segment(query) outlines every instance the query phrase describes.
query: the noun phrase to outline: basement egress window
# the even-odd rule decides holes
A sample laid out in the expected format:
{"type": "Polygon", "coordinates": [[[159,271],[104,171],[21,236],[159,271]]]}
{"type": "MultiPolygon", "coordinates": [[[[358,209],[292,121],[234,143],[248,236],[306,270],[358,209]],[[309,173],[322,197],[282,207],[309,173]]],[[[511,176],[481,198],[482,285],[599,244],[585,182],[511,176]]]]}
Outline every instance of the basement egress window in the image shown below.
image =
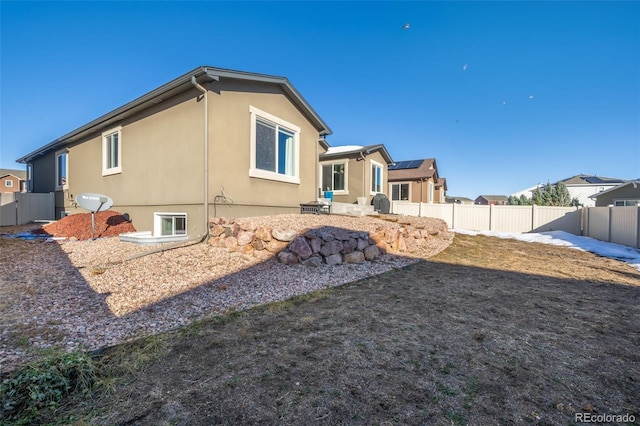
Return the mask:
{"type": "Polygon", "coordinates": [[[187,217],[186,213],[154,213],[154,235],[159,236],[164,236],[187,235],[187,225],[186,227],[187,217]]]}

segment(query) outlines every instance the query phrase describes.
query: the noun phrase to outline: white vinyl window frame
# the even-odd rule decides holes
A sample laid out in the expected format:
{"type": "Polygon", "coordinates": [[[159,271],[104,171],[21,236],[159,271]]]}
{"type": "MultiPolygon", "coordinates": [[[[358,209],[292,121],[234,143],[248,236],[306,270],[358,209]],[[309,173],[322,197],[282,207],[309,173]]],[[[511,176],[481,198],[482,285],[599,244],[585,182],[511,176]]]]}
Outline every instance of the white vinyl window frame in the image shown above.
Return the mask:
{"type": "Polygon", "coordinates": [[[375,195],[379,193],[383,193],[384,171],[383,165],[373,160],[370,160],[370,169],[371,173],[370,180],[370,195],[375,195]]]}
{"type": "Polygon", "coordinates": [[[69,178],[68,173],[68,152],[66,149],[55,152],[55,190],[63,190],[68,188],[68,182],[69,178]]]}
{"type": "Polygon", "coordinates": [[[32,192],[33,190],[33,166],[32,162],[27,164],[26,173],[26,191],[28,192],[32,192]]]}
{"type": "Polygon", "coordinates": [[[5,187],[13,187],[13,181],[9,179],[5,180],[5,187]]]}
{"type": "Polygon", "coordinates": [[[102,175],[105,176],[121,173],[122,171],[122,126],[118,127],[102,133],[102,175]]]}
{"type": "Polygon", "coordinates": [[[391,201],[411,201],[412,199],[412,188],[411,182],[406,181],[408,182],[395,182],[389,183],[389,197],[391,201]],[[408,188],[407,193],[407,197],[409,197],[405,200],[401,199],[402,189],[402,185],[407,185],[408,188]],[[394,186],[398,186],[398,192],[399,198],[397,199],[393,199],[393,188],[394,186]]]}
{"type": "Polygon", "coordinates": [[[344,190],[335,190],[333,187],[333,180],[329,191],[332,191],[334,195],[349,195],[348,176],[348,160],[341,161],[328,161],[320,162],[319,173],[319,180],[321,187],[322,192],[327,191],[326,185],[324,185],[323,178],[323,166],[332,165],[332,170],[335,174],[335,172],[333,168],[337,165],[344,165],[344,190]]]}
{"type": "Polygon", "coordinates": [[[301,129],[297,126],[253,106],[249,106],[250,118],[250,161],[249,176],[251,177],[271,180],[295,184],[300,184],[300,137],[301,129]],[[291,149],[287,155],[286,163],[286,168],[292,168],[291,173],[278,173],[278,140],[276,139],[274,158],[275,164],[275,171],[266,170],[258,168],[256,159],[257,151],[256,140],[257,142],[257,127],[258,122],[273,126],[277,135],[279,130],[292,135],[291,145],[287,148],[291,149]]]}
{"type": "Polygon", "coordinates": [[[640,206],[640,200],[638,199],[615,199],[614,202],[614,206],[640,206]]]}
{"type": "Polygon", "coordinates": [[[179,212],[154,212],[154,229],[153,236],[170,236],[187,235],[187,213],[179,212]]]}

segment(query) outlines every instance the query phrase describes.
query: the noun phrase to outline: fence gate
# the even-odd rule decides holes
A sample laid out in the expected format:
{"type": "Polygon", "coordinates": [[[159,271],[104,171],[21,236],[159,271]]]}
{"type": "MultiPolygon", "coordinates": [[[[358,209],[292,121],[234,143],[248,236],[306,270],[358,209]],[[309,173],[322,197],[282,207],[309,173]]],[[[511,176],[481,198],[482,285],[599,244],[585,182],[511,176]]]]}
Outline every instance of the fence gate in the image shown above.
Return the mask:
{"type": "Polygon", "coordinates": [[[55,220],[55,202],[54,193],[26,193],[15,192],[11,193],[0,193],[0,226],[9,226],[26,224],[38,220],[55,220]]]}

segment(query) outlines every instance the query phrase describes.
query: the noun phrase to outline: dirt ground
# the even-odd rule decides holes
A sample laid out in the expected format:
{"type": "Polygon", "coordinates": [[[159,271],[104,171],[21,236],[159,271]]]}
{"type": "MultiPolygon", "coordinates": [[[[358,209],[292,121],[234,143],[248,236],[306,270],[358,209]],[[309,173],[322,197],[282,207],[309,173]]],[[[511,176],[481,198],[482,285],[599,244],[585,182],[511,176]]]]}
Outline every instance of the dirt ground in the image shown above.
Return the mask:
{"type": "Polygon", "coordinates": [[[309,424],[510,425],[514,424],[575,425],[576,413],[630,415],[640,419],[640,273],[626,264],[572,249],[479,236],[456,235],[453,245],[432,259],[345,286],[197,323],[174,333],[152,337],[109,350],[100,357],[100,370],[112,378],[111,392],[104,392],[90,401],[77,401],[64,407],[58,416],[73,416],[73,423],[115,425],[309,424]]]}
{"type": "Polygon", "coordinates": [[[640,273],[626,264],[573,249],[480,236],[456,235],[453,244],[440,254],[410,266],[336,288],[195,323],[173,333],[153,336],[107,350],[96,357],[97,367],[107,386],[92,398],[68,401],[52,416],[39,420],[81,425],[343,424],[476,425],[511,424],[576,425],[576,415],[631,414],[640,425],[640,273]]]}

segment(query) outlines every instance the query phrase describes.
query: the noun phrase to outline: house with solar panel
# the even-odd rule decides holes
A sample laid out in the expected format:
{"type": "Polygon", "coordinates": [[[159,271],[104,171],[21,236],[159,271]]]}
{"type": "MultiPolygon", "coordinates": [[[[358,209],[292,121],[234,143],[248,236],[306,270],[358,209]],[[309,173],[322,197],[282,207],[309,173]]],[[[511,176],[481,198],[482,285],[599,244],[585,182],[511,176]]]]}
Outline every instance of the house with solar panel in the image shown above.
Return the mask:
{"type": "Polygon", "coordinates": [[[596,194],[608,190],[626,182],[626,180],[622,179],[604,177],[592,175],[588,175],[580,174],[557,182],[554,184],[561,183],[567,187],[572,199],[577,198],[580,204],[585,207],[594,207],[596,204],[594,198],[590,198],[596,194]]]}
{"type": "Polygon", "coordinates": [[[319,160],[319,178],[321,194],[325,196],[329,195],[334,203],[356,203],[369,206],[376,195],[381,194],[388,196],[388,165],[393,164],[393,160],[383,144],[364,146],[355,145],[341,146],[330,146],[321,140],[319,160]]]}
{"type": "Polygon", "coordinates": [[[388,167],[388,172],[389,192],[391,201],[405,201],[417,203],[446,203],[446,179],[439,175],[435,158],[428,158],[418,160],[400,161],[396,162],[388,167]]]}

